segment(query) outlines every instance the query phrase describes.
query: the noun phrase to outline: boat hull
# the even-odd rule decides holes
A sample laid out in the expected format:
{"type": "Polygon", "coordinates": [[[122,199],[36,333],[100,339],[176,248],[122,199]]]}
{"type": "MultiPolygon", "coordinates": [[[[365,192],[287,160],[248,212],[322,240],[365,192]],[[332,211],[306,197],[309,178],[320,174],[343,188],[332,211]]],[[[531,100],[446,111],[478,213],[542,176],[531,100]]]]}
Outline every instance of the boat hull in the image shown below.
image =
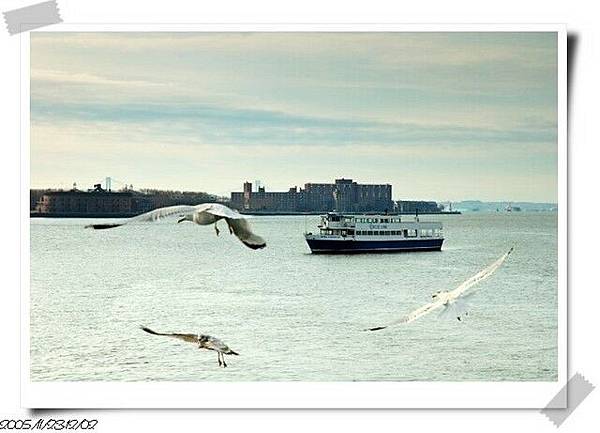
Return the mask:
{"type": "Polygon", "coordinates": [[[313,254],[358,253],[404,252],[419,251],[440,251],[444,240],[443,238],[429,239],[413,239],[383,240],[359,240],[351,239],[341,240],[325,239],[305,238],[313,254]]]}

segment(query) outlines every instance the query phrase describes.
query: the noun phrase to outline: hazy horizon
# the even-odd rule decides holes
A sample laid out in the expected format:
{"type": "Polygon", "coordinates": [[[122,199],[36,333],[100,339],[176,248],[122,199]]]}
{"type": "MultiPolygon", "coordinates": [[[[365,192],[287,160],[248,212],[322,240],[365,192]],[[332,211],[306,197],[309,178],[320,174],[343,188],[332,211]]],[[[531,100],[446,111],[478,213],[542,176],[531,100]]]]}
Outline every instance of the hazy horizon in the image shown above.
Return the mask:
{"type": "Polygon", "coordinates": [[[55,33],[35,32],[31,34],[31,188],[70,187],[74,181],[83,190],[109,176],[136,187],[196,191],[226,196],[242,189],[242,182],[260,179],[269,191],[281,191],[310,182],[330,183],[341,176],[362,183],[391,183],[394,199],[510,201],[557,203],[557,41],[555,33],[102,33],[55,33]]]}

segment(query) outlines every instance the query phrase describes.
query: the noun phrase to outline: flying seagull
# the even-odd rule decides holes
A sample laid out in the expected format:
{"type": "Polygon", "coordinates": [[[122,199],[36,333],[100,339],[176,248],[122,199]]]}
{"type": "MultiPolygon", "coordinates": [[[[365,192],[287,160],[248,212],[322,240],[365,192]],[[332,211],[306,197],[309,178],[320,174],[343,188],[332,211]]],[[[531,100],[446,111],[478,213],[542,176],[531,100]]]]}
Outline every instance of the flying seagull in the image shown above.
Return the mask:
{"type": "Polygon", "coordinates": [[[399,324],[407,324],[416,320],[442,307],[443,308],[441,315],[446,315],[453,312],[460,322],[463,315],[469,315],[465,310],[466,306],[464,300],[473,295],[475,290],[468,292],[468,290],[489,277],[500,267],[512,252],[515,247],[511,247],[510,250],[490,265],[468,279],[455,289],[450,291],[439,291],[432,295],[433,301],[413,311],[407,315],[387,325],[366,329],[369,331],[375,331],[384,329],[392,325],[399,324]]]}
{"type": "Polygon", "coordinates": [[[243,244],[252,249],[260,249],[266,246],[265,240],[252,232],[246,218],[238,212],[218,203],[204,203],[193,206],[189,205],[179,205],[160,208],[123,220],[122,222],[109,224],[93,224],[85,226],[85,228],[102,229],[108,229],[125,225],[134,222],[153,222],[172,215],[180,215],[179,223],[186,221],[194,222],[199,225],[206,225],[215,224],[215,230],[218,237],[220,232],[217,226],[217,222],[223,218],[226,222],[231,234],[235,234],[243,244]]]}
{"type": "Polygon", "coordinates": [[[166,333],[162,333],[156,332],[144,326],[139,326],[142,330],[153,335],[173,337],[191,343],[198,344],[198,349],[205,349],[215,351],[217,350],[219,366],[227,367],[224,356],[225,354],[230,355],[238,355],[240,354],[232,350],[224,343],[219,339],[208,335],[196,334],[166,333]]]}

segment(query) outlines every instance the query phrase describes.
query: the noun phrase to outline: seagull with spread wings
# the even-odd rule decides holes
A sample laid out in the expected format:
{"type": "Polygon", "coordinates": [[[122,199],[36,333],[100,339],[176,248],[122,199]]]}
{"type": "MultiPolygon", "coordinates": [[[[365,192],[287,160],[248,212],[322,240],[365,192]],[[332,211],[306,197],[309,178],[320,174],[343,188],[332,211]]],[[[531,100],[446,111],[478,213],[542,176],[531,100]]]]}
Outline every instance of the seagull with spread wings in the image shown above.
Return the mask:
{"type": "Polygon", "coordinates": [[[193,343],[198,345],[198,349],[204,349],[213,351],[217,351],[219,366],[227,367],[225,360],[224,355],[238,355],[240,354],[232,350],[224,343],[219,339],[208,335],[198,334],[167,333],[162,333],[156,332],[144,326],[140,326],[141,329],[146,332],[153,335],[173,337],[187,342],[193,343]]]}
{"type": "Polygon", "coordinates": [[[179,223],[189,221],[199,225],[207,225],[214,224],[217,237],[220,232],[217,226],[217,222],[222,219],[226,221],[231,235],[234,233],[243,244],[252,249],[260,249],[266,246],[265,240],[251,231],[250,226],[245,217],[238,212],[221,204],[215,203],[204,203],[193,206],[189,205],[179,205],[160,208],[127,219],[119,223],[97,224],[91,224],[84,227],[86,228],[101,229],[108,229],[117,227],[134,222],[153,222],[172,215],[180,215],[179,223]]]}
{"type": "Polygon", "coordinates": [[[433,301],[413,311],[407,315],[387,325],[366,329],[369,331],[375,331],[385,329],[391,325],[400,324],[407,324],[416,320],[438,309],[443,308],[441,315],[446,315],[453,312],[460,322],[463,315],[467,315],[466,308],[464,301],[475,293],[475,290],[468,291],[474,286],[491,276],[505,261],[512,252],[514,248],[513,246],[510,250],[493,263],[465,281],[455,289],[450,291],[439,291],[432,295],[433,301]]]}

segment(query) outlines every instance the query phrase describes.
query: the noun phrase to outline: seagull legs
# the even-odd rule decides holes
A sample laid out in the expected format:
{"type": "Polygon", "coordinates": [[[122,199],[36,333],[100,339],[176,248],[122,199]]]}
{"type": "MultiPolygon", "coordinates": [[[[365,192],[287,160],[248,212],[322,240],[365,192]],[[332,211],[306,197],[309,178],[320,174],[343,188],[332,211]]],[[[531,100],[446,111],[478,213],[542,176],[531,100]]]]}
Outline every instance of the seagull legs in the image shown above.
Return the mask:
{"type": "Polygon", "coordinates": [[[217,352],[218,358],[218,364],[220,368],[222,364],[221,363],[221,357],[220,352],[217,352]]]}
{"type": "Polygon", "coordinates": [[[227,365],[225,362],[224,356],[221,352],[217,352],[218,357],[218,361],[219,367],[227,367],[227,365]]]}
{"type": "Polygon", "coordinates": [[[227,364],[225,362],[224,354],[221,354],[223,365],[223,367],[227,367],[227,364]]]}
{"type": "Polygon", "coordinates": [[[217,236],[219,236],[220,232],[220,231],[217,226],[217,222],[215,222],[215,231],[217,236]]]}

